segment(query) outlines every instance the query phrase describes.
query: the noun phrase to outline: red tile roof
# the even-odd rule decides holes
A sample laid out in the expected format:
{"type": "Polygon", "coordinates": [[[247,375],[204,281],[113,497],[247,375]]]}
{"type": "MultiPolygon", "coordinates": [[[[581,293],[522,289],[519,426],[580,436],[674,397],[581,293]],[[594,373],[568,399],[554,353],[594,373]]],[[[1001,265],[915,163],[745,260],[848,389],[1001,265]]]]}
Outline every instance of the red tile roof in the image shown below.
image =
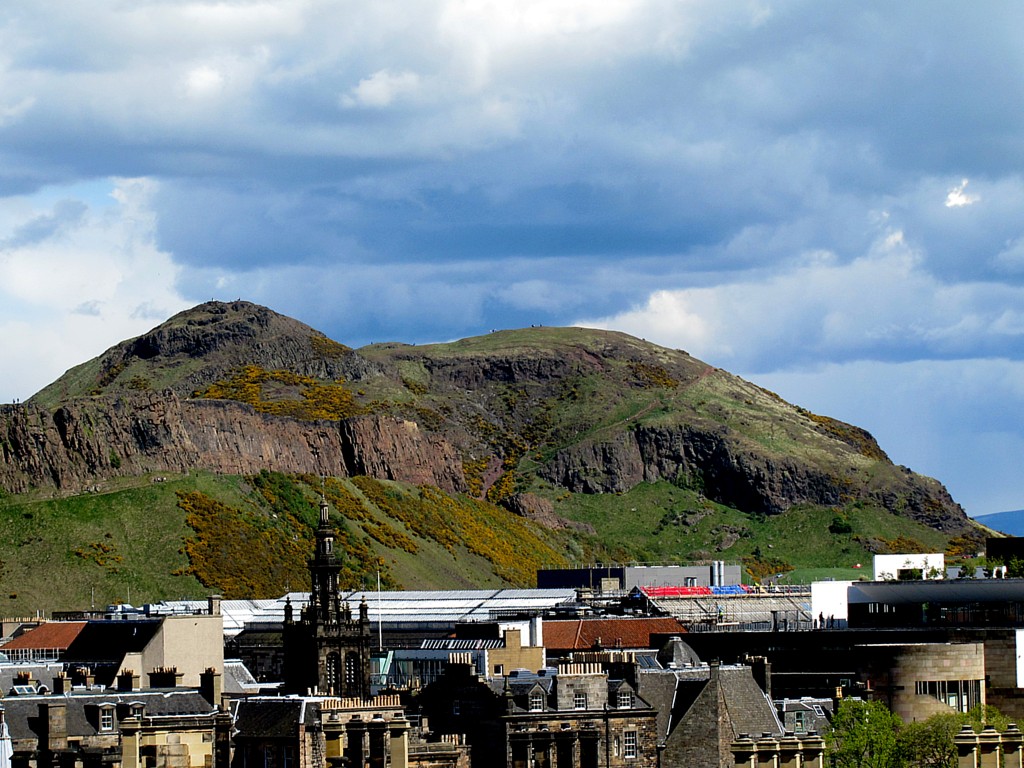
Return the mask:
{"type": "Polygon", "coordinates": [[[65,649],[74,641],[85,626],[87,622],[46,622],[33,629],[27,631],[0,647],[0,652],[22,649],[26,650],[65,649]]]}
{"type": "Polygon", "coordinates": [[[685,627],[673,617],[655,618],[631,618],[566,620],[544,621],[543,626],[544,646],[550,650],[579,650],[592,649],[598,646],[605,649],[622,648],[650,648],[650,638],[652,634],[681,634],[686,632],[685,627]]]}

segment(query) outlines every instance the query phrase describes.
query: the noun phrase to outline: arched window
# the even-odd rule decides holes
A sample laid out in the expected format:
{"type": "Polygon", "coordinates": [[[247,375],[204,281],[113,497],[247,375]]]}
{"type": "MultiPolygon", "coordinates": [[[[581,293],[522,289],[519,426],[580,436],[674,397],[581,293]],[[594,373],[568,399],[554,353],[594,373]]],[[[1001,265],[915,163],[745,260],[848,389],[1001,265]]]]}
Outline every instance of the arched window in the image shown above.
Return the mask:
{"type": "Polygon", "coordinates": [[[346,693],[349,695],[355,695],[361,693],[360,678],[360,665],[358,653],[350,652],[345,656],[345,679],[346,693]]]}
{"type": "Polygon", "coordinates": [[[332,652],[327,655],[326,664],[326,681],[329,688],[329,693],[337,695],[341,694],[341,667],[339,653],[332,652]]]}

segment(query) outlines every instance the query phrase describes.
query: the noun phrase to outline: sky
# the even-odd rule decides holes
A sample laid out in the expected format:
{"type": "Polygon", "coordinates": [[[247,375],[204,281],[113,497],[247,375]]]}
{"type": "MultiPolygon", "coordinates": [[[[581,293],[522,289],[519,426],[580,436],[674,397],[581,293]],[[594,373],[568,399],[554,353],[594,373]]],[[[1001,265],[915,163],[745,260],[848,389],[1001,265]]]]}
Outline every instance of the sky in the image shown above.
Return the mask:
{"type": "Polygon", "coordinates": [[[10,0],[0,12],[0,403],[25,399],[71,367],[199,302],[243,298],[297,318],[345,344],[442,341],[535,324],[612,328],[681,350],[777,392],[792,403],[868,428],[895,462],[940,479],[972,516],[1024,507],[1024,45],[1024,5],[1018,2],[695,0],[291,0],[218,2],[10,0]]]}

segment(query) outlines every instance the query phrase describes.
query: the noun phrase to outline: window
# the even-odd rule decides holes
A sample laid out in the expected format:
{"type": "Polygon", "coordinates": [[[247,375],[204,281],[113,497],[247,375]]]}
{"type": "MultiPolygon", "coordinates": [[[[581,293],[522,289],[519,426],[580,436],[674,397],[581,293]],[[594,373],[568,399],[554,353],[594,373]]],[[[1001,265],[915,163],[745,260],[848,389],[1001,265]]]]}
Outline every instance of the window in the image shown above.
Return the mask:
{"type": "Polygon", "coordinates": [[[494,675],[502,675],[504,674],[503,670],[505,666],[502,664],[494,664],[494,675]]]}
{"type": "Polygon", "coordinates": [[[805,721],[806,711],[796,711],[793,713],[794,719],[794,732],[804,732],[806,729],[806,723],[805,721]]]}
{"type": "Polygon", "coordinates": [[[340,658],[337,652],[332,652],[327,655],[326,662],[326,684],[328,688],[328,693],[337,695],[341,694],[341,681],[340,658]]]}
{"type": "Polygon", "coordinates": [[[529,712],[540,712],[544,711],[544,694],[538,690],[530,693],[529,702],[529,712]]]}
{"type": "Polygon", "coordinates": [[[455,699],[452,703],[452,716],[459,716],[461,713],[461,704],[460,700],[455,699]]]}
{"type": "Polygon", "coordinates": [[[345,678],[345,688],[344,695],[350,696],[357,695],[361,689],[359,678],[360,672],[360,660],[357,653],[350,652],[345,655],[345,668],[344,672],[345,678]]]}
{"type": "Polygon", "coordinates": [[[588,705],[587,696],[587,692],[575,692],[573,699],[573,710],[586,710],[588,705]]]}
{"type": "Polygon", "coordinates": [[[109,707],[105,707],[100,710],[99,723],[99,731],[112,731],[114,728],[114,710],[109,707]]]}
{"type": "Polygon", "coordinates": [[[623,757],[627,759],[635,759],[638,755],[638,750],[637,731],[625,731],[623,735],[623,757]]]}
{"type": "Polygon", "coordinates": [[[617,708],[622,709],[630,709],[633,705],[633,693],[629,690],[619,690],[617,694],[617,708]]]}
{"type": "Polygon", "coordinates": [[[981,703],[982,680],[940,680],[938,681],[916,681],[915,688],[916,694],[930,696],[943,702],[956,711],[966,712],[981,703]]]}
{"type": "Polygon", "coordinates": [[[295,764],[295,747],[290,745],[283,746],[282,755],[282,768],[294,768],[295,764]]]}

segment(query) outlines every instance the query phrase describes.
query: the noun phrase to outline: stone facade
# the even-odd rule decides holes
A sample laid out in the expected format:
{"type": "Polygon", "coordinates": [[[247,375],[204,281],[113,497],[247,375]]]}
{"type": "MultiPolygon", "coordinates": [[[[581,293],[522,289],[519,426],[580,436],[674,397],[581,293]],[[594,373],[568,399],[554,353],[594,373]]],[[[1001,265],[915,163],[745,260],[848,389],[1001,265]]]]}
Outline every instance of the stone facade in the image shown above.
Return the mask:
{"type": "Polygon", "coordinates": [[[883,700],[891,710],[905,722],[928,719],[931,715],[959,711],[966,711],[979,704],[985,704],[986,653],[984,643],[964,643],[948,644],[929,643],[894,647],[889,670],[871,683],[878,690],[874,697],[883,700]]]}
{"type": "Polygon", "coordinates": [[[458,739],[428,741],[421,729],[413,728],[404,715],[404,707],[398,697],[392,695],[361,699],[340,699],[328,697],[251,697],[235,702],[234,768],[268,767],[315,768],[346,766],[386,768],[469,768],[469,749],[458,739]]]}
{"type": "Polygon", "coordinates": [[[957,753],[957,768],[1024,768],[1024,736],[1016,725],[1011,724],[1005,732],[999,733],[992,726],[987,727],[979,734],[974,732],[970,725],[965,725],[953,740],[957,753]]]}
{"type": "Polygon", "coordinates": [[[599,768],[655,768],[658,764],[657,712],[638,696],[629,681],[613,679],[597,664],[570,664],[533,673],[522,673],[489,682],[476,674],[470,665],[453,663],[444,678],[425,689],[422,695],[423,712],[436,732],[468,734],[474,764],[510,768],[599,768]]]}
{"type": "Polygon", "coordinates": [[[755,733],[777,738],[782,735],[782,729],[771,703],[753,678],[750,667],[724,667],[712,662],[706,680],[683,681],[675,698],[692,701],[666,739],[661,764],[664,768],[716,768],[732,764],[732,744],[742,734],[755,733]]]}
{"type": "Polygon", "coordinates": [[[800,737],[787,733],[781,739],[770,735],[754,738],[746,734],[741,735],[731,746],[734,762],[724,765],[732,765],[736,768],[757,768],[768,765],[772,768],[825,768],[825,742],[820,736],[814,735],[800,737]]]}
{"type": "Polygon", "coordinates": [[[4,718],[11,737],[11,768],[49,768],[57,765],[87,768],[217,768],[229,768],[231,719],[227,713],[216,710],[211,702],[194,690],[135,691],[78,691],[57,695],[12,696],[4,700],[4,718]]]}

